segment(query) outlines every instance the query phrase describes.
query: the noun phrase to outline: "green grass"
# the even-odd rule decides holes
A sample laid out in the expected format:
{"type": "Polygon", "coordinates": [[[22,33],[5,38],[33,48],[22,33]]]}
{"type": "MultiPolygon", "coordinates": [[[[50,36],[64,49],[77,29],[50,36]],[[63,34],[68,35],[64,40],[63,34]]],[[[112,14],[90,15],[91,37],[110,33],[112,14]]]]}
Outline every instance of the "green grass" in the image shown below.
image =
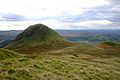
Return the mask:
{"type": "Polygon", "coordinates": [[[115,46],[120,47],[120,44],[115,42],[110,42],[109,41],[101,43],[103,44],[115,47],[115,46]]]}
{"type": "Polygon", "coordinates": [[[97,46],[81,44],[82,45],[78,45],[62,49],[48,52],[36,53],[36,56],[33,57],[32,55],[27,58],[28,57],[21,58],[7,59],[0,61],[0,80],[119,80],[120,78],[120,56],[118,56],[119,52],[116,52],[120,50],[119,49],[115,49],[116,53],[113,55],[114,52],[111,52],[111,47],[106,49],[105,50],[103,46],[97,46]]]}
{"type": "Polygon", "coordinates": [[[5,49],[0,49],[0,61],[5,59],[14,58],[18,58],[23,56],[15,52],[5,49]]]}
{"type": "Polygon", "coordinates": [[[1,62],[0,71],[1,71],[0,75],[1,79],[0,80],[3,80],[9,77],[10,78],[8,80],[11,78],[14,78],[10,80],[119,80],[120,78],[120,58],[118,57],[110,58],[103,58],[91,59],[91,56],[86,55],[86,57],[84,54],[84,57],[78,56],[80,57],[76,57],[72,55],[61,55],[57,56],[51,55],[46,54],[48,55],[41,55],[38,57],[34,59],[26,59],[22,58],[16,59],[9,59],[9,61],[6,60],[2,61],[1,62]],[[90,58],[91,60],[88,59],[90,58]]]}
{"type": "Polygon", "coordinates": [[[7,44],[6,48],[17,52],[21,52],[26,54],[30,53],[32,54],[34,52],[44,52],[42,51],[46,52],[47,51],[59,49],[74,45],[76,44],[72,42],[70,42],[66,40],[55,31],[46,26],[42,24],[34,24],[36,25],[32,25],[30,26],[16,37],[16,39],[8,45],[7,44]],[[29,50],[33,50],[32,52],[29,50]]]}
{"type": "Polygon", "coordinates": [[[9,46],[8,44],[8,48],[10,46],[11,47],[15,47],[21,45],[21,47],[26,46],[24,45],[34,46],[38,46],[42,44],[43,43],[52,41],[50,42],[54,41],[52,42],[57,41],[65,41],[65,39],[56,32],[45,25],[41,24],[34,24],[36,25],[32,25],[30,26],[16,37],[16,38],[9,46]]]}

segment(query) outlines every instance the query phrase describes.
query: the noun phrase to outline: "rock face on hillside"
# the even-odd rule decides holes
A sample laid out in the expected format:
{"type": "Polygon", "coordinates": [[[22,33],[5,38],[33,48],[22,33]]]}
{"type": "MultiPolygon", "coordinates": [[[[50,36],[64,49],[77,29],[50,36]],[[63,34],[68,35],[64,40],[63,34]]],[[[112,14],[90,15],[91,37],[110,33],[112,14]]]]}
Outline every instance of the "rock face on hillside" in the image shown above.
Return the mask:
{"type": "Polygon", "coordinates": [[[32,53],[30,52],[35,51],[40,52],[47,51],[51,50],[64,48],[75,44],[70,42],[69,42],[62,37],[56,32],[45,25],[41,24],[34,24],[36,25],[32,25],[30,26],[16,37],[14,41],[5,48],[13,50],[15,51],[27,53],[32,53]],[[29,50],[33,50],[31,51],[29,50]]]}

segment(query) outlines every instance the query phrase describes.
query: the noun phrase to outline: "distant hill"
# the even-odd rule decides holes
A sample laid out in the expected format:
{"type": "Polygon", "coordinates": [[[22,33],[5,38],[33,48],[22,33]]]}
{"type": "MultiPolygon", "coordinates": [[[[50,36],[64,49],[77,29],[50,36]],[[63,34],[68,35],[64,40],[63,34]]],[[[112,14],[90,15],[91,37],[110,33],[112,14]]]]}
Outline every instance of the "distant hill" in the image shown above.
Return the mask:
{"type": "Polygon", "coordinates": [[[56,32],[45,25],[41,24],[34,24],[36,25],[32,25],[30,26],[16,37],[14,41],[13,39],[13,42],[9,44],[6,48],[9,49],[22,52],[25,53],[23,52],[27,53],[25,52],[29,53],[33,53],[31,52],[34,51],[36,52],[37,51],[41,52],[46,51],[57,49],[64,48],[75,44],[71,42],[69,42],[66,40],[56,32]],[[30,51],[31,49],[32,51],[30,51]]]}
{"type": "Polygon", "coordinates": [[[0,49],[0,60],[2,60],[12,58],[18,58],[23,56],[13,51],[5,49],[0,49]]]}
{"type": "Polygon", "coordinates": [[[89,43],[92,44],[90,43],[94,44],[106,41],[111,41],[120,43],[120,29],[116,30],[57,30],[58,34],[59,33],[68,40],[76,42],[87,43],[89,43]]]}
{"type": "Polygon", "coordinates": [[[23,30],[12,30],[10,31],[0,31],[0,48],[2,48],[6,46],[7,45],[12,42],[13,39],[14,41],[15,37],[23,30]]]}
{"type": "Polygon", "coordinates": [[[18,34],[22,32],[22,30],[12,30],[8,31],[0,31],[0,42],[2,42],[6,40],[14,40],[14,39],[18,34]]]}
{"type": "Polygon", "coordinates": [[[106,45],[116,47],[120,47],[120,43],[113,42],[107,41],[102,43],[104,45],[106,45]]]}
{"type": "Polygon", "coordinates": [[[8,45],[8,44],[12,42],[12,40],[5,40],[6,41],[2,41],[0,44],[0,48],[2,48],[8,45]]]}

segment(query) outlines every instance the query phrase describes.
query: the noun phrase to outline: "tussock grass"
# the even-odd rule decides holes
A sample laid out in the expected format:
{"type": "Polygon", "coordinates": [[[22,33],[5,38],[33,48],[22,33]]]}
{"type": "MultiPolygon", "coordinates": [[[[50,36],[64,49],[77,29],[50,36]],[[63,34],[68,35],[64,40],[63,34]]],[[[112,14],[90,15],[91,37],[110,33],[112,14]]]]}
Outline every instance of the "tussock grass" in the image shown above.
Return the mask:
{"type": "Polygon", "coordinates": [[[65,55],[57,55],[47,54],[43,54],[41,55],[40,55],[34,59],[28,58],[30,59],[24,58],[19,58],[14,59],[4,60],[0,62],[1,66],[0,67],[0,75],[1,79],[0,80],[3,80],[7,78],[9,80],[119,80],[120,78],[120,57],[106,58],[99,58],[101,57],[95,58],[95,57],[82,54],[76,57],[72,55],[69,54],[65,55]]]}
{"type": "Polygon", "coordinates": [[[21,57],[23,56],[13,51],[5,49],[0,49],[0,60],[2,60],[10,58],[16,58],[21,57]]]}
{"type": "Polygon", "coordinates": [[[119,80],[120,78],[120,63],[119,48],[115,48],[106,46],[92,45],[80,44],[82,45],[78,45],[70,47],[69,47],[62,49],[52,51],[39,53],[35,53],[33,57],[29,55],[29,57],[12,58],[8,58],[1,61],[0,62],[0,80],[119,80]]]}

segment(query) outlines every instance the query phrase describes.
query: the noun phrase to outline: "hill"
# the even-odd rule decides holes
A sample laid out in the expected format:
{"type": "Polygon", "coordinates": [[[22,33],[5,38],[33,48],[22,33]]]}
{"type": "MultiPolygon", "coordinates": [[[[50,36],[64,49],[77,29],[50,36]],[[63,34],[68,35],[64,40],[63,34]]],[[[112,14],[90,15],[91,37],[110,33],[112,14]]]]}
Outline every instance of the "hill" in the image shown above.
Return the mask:
{"type": "MultiPolygon", "coordinates": [[[[95,45],[85,44],[83,44],[79,43],[81,44],[69,47],[62,49],[51,51],[48,53],[56,55],[62,54],[62,55],[66,54],[70,54],[76,56],[78,56],[82,54],[85,54],[97,57],[105,57],[116,56],[120,56],[120,47],[118,46],[114,46],[103,44],[103,43],[95,45]]],[[[117,42],[116,45],[118,45],[117,42]]]]}
{"type": "Polygon", "coordinates": [[[2,48],[8,45],[8,44],[12,42],[12,40],[5,40],[6,41],[2,41],[0,44],[0,48],[2,48]]]}
{"type": "Polygon", "coordinates": [[[69,47],[63,49],[55,50],[47,52],[37,52],[37,53],[36,57],[31,56],[31,58],[20,58],[4,60],[0,62],[0,80],[119,80],[120,78],[120,54],[119,48],[112,47],[108,45],[101,44],[97,45],[80,44],[78,45],[77,45],[69,47]]]}
{"type": "Polygon", "coordinates": [[[106,45],[116,47],[120,47],[120,44],[115,42],[106,41],[106,42],[101,43],[104,45],[106,45]]]}
{"type": "Polygon", "coordinates": [[[12,58],[18,58],[23,56],[15,52],[5,49],[0,49],[0,60],[2,60],[12,58]]]}
{"type": "Polygon", "coordinates": [[[41,24],[34,24],[36,25],[32,25],[30,26],[16,37],[14,41],[7,46],[6,48],[9,49],[20,52],[24,53],[28,52],[27,53],[39,52],[47,51],[57,49],[64,48],[75,44],[66,40],[56,32],[45,25],[41,24]],[[31,50],[33,51],[30,51],[31,50]]]}

